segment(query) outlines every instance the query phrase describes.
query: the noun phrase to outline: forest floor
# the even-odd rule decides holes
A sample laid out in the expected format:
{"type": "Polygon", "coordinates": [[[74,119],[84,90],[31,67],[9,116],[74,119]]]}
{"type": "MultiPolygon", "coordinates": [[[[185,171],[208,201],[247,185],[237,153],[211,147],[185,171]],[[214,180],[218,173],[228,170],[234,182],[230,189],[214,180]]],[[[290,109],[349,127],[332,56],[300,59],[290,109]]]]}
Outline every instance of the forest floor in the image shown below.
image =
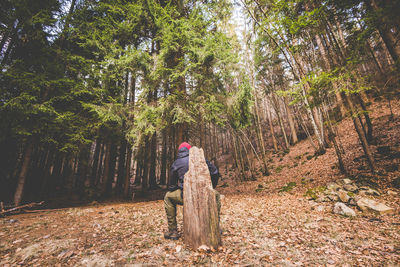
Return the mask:
{"type": "MultiPolygon", "coordinates": [[[[376,143],[373,147],[379,168],[379,175],[370,175],[351,120],[346,118],[338,126],[339,138],[345,152],[345,163],[349,174],[341,176],[336,165],[336,156],[332,147],[323,155],[314,157],[312,147],[307,140],[301,141],[286,154],[274,155],[269,163],[272,175],[258,177],[256,181],[241,182],[235,179],[230,160],[227,155],[220,167],[224,177],[217,189],[225,196],[222,201],[221,225],[223,229],[222,246],[216,251],[193,251],[184,245],[183,240],[173,241],[163,239],[163,232],[166,228],[166,219],[162,200],[130,203],[93,203],[87,206],[34,212],[8,216],[0,219],[0,266],[28,265],[33,266],[125,266],[161,266],[211,265],[270,266],[396,266],[400,265],[400,191],[391,187],[391,181],[399,176],[400,153],[400,102],[392,103],[395,115],[393,120],[389,120],[389,110],[385,102],[373,103],[371,115],[376,143]],[[381,195],[375,199],[393,208],[395,212],[385,215],[365,214],[358,210],[356,217],[345,217],[332,213],[333,202],[318,203],[307,198],[304,194],[308,189],[349,177],[361,184],[367,184],[379,190],[381,195]],[[282,192],[282,188],[290,182],[297,183],[287,192],[282,192]]],[[[182,227],[182,207],[178,208],[178,222],[182,227]]]]}

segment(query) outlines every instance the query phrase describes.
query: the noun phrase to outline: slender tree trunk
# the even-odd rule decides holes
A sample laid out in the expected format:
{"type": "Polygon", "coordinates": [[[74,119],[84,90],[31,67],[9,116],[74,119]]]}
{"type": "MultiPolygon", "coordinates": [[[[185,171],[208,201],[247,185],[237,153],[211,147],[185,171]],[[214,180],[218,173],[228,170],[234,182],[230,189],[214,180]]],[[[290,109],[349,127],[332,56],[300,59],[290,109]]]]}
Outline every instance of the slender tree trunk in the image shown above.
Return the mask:
{"type": "Polygon", "coordinates": [[[362,147],[367,158],[368,163],[372,172],[376,170],[375,160],[369,146],[361,125],[359,121],[356,116],[354,116],[355,111],[354,106],[350,97],[346,95],[353,121],[356,131],[359,137],[359,139],[362,145],[362,147]]]}
{"type": "Polygon", "coordinates": [[[318,153],[323,153],[325,150],[325,145],[317,125],[314,119],[314,117],[311,110],[310,105],[306,96],[304,88],[302,88],[302,92],[304,101],[306,106],[305,108],[312,125],[314,132],[314,133],[317,138],[318,144],[319,146],[318,153]]]}
{"type": "Polygon", "coordinates": [[[273,143],[274,151],[276,153],[278,152],[278,148],[276,139],[275,135],[274,128],[272,121],[272,117],[270,108],[267,108],[268,113],[268,117],[270,129],[273,143]]]}
{"type": "Polygon", "coordinates": [[[101,183],[102,176],[104,165],[104,161],[106,146],[106,144],[102,142],[101,145],[99,161],[98,167],[95,173],[95,180],[94,185],[97,185],[101,183]]]}
{"type": "MultiPolygon", "coordinates": [[[[390,29],[387,29],[384,22],[377,27],[379,27],[378,29],[382,39],[384,42],[393,60],[396,64],[398,64],[400,56],[400,45],[398,45],[396,39],[390,29]]],[[[366,1],[371,3],[376,2],[373,0],[369,1],[366,1]]],[[[375,6],[372,3],[371,6],[375,6]]]]}
{"type": "MultiPolygon", "coordinates": [[[[131,145],[127,142],[127,157],[125,165],[125,174],[124,185],[123,189],[124,197],[127,198],[129,194],[130,183],[131,175],[132,153],[133,153],[131,145]]],[[[136,98],[135,100],[136,92],[136,74],[132,72],[131,74],[130,87],[129,85],[130,91],[130,96],[128,102],[128,104],[130,108],[130,112],[129,119],[133,121],[134,117],[135,104],[136,98]]],[[[136,175],[138,170],[139,169],[136,169],[136,175]]],[[[139,162],[136,163],[139,165],[139,162]]],[[[136,183],[136,178],[135,181],[136,183]]]]}
{"type": "Polygon", "coordinates": [[[110,196],[112,191],[112,186],[114,182],[115,178],[116,161],[117,151],[117,146],[113,143],[111,143],[110,160],[109,158],[110,163],[109,164],[109,168],[108,172],[109,172],[107,180],[106,189],[106,196],[110,196]]]}
{"type": "Polygon", "coordinates": [[[78,166],[77,177],[77,181],[76,186],[79,192],[83,195],[85,190],[85,183],[88,171],[89,166],[88,159],[89,161],[90,149],[87,147],[85,147],[81,149],[79,157],[78,166]]]}
{"type": "Polygon", "coordinates": [[[43,176],[42,182],[41,184],[40,195],[45,197],[47,196],[48,182],[51,177],[51,167],[53,163],[54,165],[55,155],[55,148],[53,147],[50,148],[48,159],[45,166],[43,176]]]}
{"type": "Polygon", "coordinates": [[[333,126],[329,117],[329,114],[325,105],[322,106],[323,110],[327,119],[328,125],[327,123],[328,136],[329,140],[333,143],[334,147],[338,160],[339,168],[341,172],[341,173],[346,174],[346,171],[343,159],[342,151],[341,151],[339,146],[336,140],[336,135],[333,130],[333,126]]]}
{"type": "Polygon", "coordinates": [[[121,144],[119,152],[118,169],[118,174],[116,187],[118,194],[122,193],[123,192],[123,188],[126,175],[125,176],[126,166],[125,168],[126,162],[125,163],[126,158],[127,142],[125,138],[124,137],[121,141],[121,144]]]}
{"type": "Polygon", "coordinates": [[[292,110],[290,108],[288,101],[288,100],[285,96],[284,101],[287,113],[288,120],[291,132],[292,138],[293,145],[294,143],[295,145],[298,141],[297,133],[296,131],[295,124],[293,119],[292,110]]]}
{"type": "MultiPolygon", "coordinates": [[[[332,70],[332,66],[331,62],[328,57],[328,50],[325,45],[325,44],[322,40],[318,34],[314,36],[316,37],[317,44],[320,49],[322,58],[325,64],[324,64],[326,69],[328,70],[332,70]]],[[[341,94],[337,85],[333,80],[332,84],[334,88],[336,99],[339,106],[339,110],[342,119],[344,117],[346,113],[346,109],[343,102],[341,95],[341,94]]]]}
{"type": "Polygon", "coordinates": [[[376,66],[376,69],[379,71],[380,75],[384,75],[382,64],[380,62],[377,58],[375,54],[374,50],[370,42],[370,40],[368,40],[366,44],[366,48],[371,55],[372,58],[376,66]]]}
{"type": "MultiPolygon", "coordinates": [[[[238,134],[238,137],[241,143],[244,150],[244,154],[245,154],[248,166],[248,168],[250,172],[250,180],[255,180],[255,176],[254,174],[252,161],[250,161],[249,156],[249,154],[245,145],[245,144],[240,136],[238,134]]],[[[244,162],[244,159],[243,160],[244,162]]]]}
{"type": "Polygon", "coordinates": [[[161,158],[160,177],[160,183],[161,185],[165,185],[166,184],[167,172],[167,148],[168,150],[167,142],[168,144],[167,136],[168,138],[166,129],[163,129],[162,132],[162,147],[161,158]]]}
{"type": "Polygon", "coordinates": [[[267,163],[265,146],[264,142],[263,135],[261,127],[259,111],[259,103],[256,91],[255,94],[255,122],[256,131],[259,143],[260,143],[262,154],[263,171],[263,175],[269,176],[268,175],[270,174],[268,168],[267,163]]]}
{"type": "Polygon", "coordinates": [[[102,182],[102,194],[105,195],[107,194],[108,181],[110,176],[110,163],[111,153],[112,147],[111,149],[112,144],[111,141],[108,141],[106,146],[105,149],[104,169],[104,170],[102,182]]]}
{"type": "Polygon", "coordinates": [[[143,166],[142,184],[142,190],[145,191],[148,189],[149,183],[148,185],[149,179],[149,162],[150,144],[150,140],[146,139],[145,143],[144,152],[143,159],[144,157],[142,168],[143,166]]]}
{"type": "Polygon", "coordinates": [[[247,180],[246,174],[245,172],[245,168],[243,154],[241,147],[239,143],[237,135],[235,133],[235,144],[237,148],[238,159],[239,167],[241,172],[240,181],[247,180]]]}
{"type": "Polygon", "coordinates": [[[275,109],[278,119],[279,125],[281,129],[282,134],[284,138],[285,144],[285,148],[288,149],[290,148],[289,142],[287,136],[285,128],[283,124],[282,118],[279,111],[278,112],[279,107],[277,107],[276,111],[275,109]]]}
{"type": "Polygon", "coordinates": [[[150,145],[150,158],[149,177],[149,188],[152,189],[156,188],[156,170],[157,144],[156,133],[154,133],[151,138],[150,145]]]}
{"type": "Polygon", "coordinates": [[[143,152],[144,148],[142,147],[140,147],[136,154],[136,168],[135,179],[134,184],[137,185],[141,184],[141,179],[143,175],[144,153],[143,155],[143,152]]]}
{"type": "Polygon", "coordinates": [[[368,111],[364,102],[362,98],[358,93],[356,96],[361,107],[363,111],[363,114],[365,118],[367,126],[367,132],[366,136],[368,143],[372,143],[371,142],[373,138],[373,128],[371,120],[369,116],[368,111]]]}
{"type": "Polygon", "coordinates": [[[7,62],[12,50],[13,50],[16,36],[13,36],[10,41],[7,47],[3,57],[1,61],[0,66],[3,66],[8,63],[7,62]]]}
{"type": "Polygon", "coordinates": [[[131,168],[132,154],[132,148],[128,144],[127,158],[125,166],[126,167],[125,171],[124,188],[124,197],[127,198],[129,194],[130,180],[131,176],[130,175],[131,168]]]}
{"type": "Polygon", "coordinates": [[[9,24],[9,28],[12,28],[7,31],[6,31],[2,34],[2,38],[0,44],[0,52],[2,52],[7,40],[8,40],[10,35],[14,35],[11,33],[15,30],[14,23],[10,25],[9,24]]]}

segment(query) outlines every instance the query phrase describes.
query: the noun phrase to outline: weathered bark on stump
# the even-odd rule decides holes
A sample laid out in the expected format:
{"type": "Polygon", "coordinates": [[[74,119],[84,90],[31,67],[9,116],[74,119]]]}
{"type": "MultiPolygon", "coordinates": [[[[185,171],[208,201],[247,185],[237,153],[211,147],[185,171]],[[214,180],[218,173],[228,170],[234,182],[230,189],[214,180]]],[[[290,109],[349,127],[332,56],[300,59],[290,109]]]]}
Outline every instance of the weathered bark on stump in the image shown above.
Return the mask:
{"type": "Polygon", "coordinates": [[[219,229],[219,220],[216,199],[216,194],[212,187],[211,179],[207,165],[205,161],[203,150],[193,146],[190,150],[189,159],[189,169],[184,178],[184,221],[183,225],[184,233],[184,242],[194,249],[198,249],[201,245],[205,245],[211,248],[218,248],[221,242],[221,239],[219,229]]]}

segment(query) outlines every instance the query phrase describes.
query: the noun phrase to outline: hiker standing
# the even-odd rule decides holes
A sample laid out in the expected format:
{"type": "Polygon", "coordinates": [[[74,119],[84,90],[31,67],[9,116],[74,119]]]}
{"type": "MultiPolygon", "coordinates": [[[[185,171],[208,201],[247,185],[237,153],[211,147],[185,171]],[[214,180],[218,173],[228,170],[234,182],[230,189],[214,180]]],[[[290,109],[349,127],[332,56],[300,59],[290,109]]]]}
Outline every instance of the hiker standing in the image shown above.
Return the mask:
{"type": "MultiPolygon", "coordinates": [[[[176,211],[176,205],[183,205],[183,192],[184,174],[188,171],[189,167],[189,151],[191,147],[189,143],[184,142],[179,146],[178,151],[177,158],[171,167],[171,172],[170,179],[168,185],[168,191],[165,196],[164,201],[164,205],[167,217],[168,223],[168,231],[163,234],[166,239],[172,239],[176,240],[180,237],[177,230],[176,211]]],[[[213,187],[214,188],[216,187],[220,174],[216,166],[210,162],[206,160],[209,169],[213,187]]],[[[221,204],[220,201],[220,194],[215,190],[218,211],[218,215],[219,213],[221,204]]]]}

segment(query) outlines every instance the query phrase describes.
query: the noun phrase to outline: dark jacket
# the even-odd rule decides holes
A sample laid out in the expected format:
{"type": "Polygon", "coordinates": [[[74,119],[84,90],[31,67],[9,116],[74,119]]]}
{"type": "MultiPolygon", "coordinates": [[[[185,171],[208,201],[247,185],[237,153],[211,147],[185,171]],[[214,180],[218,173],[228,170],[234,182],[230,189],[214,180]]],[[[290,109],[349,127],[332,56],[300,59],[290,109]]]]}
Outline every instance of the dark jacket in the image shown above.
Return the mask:
{"type": "MultiPolygon", "coordinates": [[[[178,189],[183,189],[184,177],[189,168],[189,151],[186,147],[182,147],[178,152],[177,158],[171,167],[171,171],[170,180],[168,186],[168,191],[174,191],[178,189]]],[[[218,180],[221,175],[220,174],[216,166],[206,160],[209,169],[213,187],[214,188],[217,186],[218,180]]]]}

